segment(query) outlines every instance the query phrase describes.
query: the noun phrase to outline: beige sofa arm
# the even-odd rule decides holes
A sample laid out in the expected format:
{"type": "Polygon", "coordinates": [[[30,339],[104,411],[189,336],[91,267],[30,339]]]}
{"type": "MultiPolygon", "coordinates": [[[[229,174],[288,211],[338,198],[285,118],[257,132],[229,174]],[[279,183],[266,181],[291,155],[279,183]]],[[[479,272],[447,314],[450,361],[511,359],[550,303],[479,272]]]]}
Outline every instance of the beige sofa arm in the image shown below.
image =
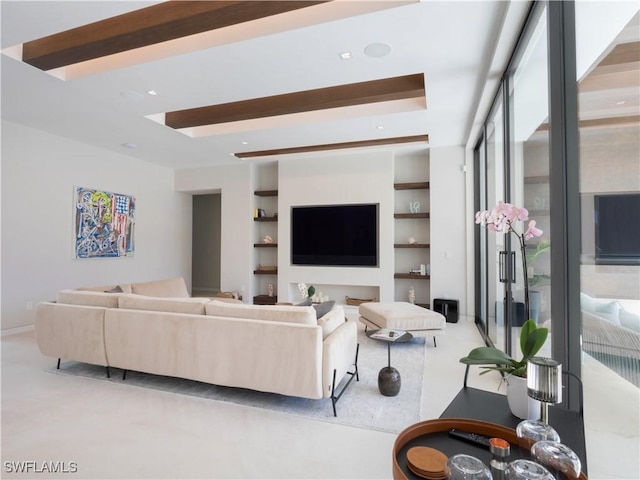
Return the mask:
{"type": "Polygon", "coordinates": [[[323,396],[327,398],[331,397],[334,369],[336,370],[336,381],[338,384],[348,371],[354,371],[354,367],[357,345],[357,323],[352,320],[347,320],[327,337],[323,342],[323,357],[322,374],[323,396]]]}
{"type": "Polygon", "coordinates": [[[104,337],[104,326],[105,308],[101,307],[59,304],[44,302],[37,305],[35,312],[35,331],[38,348],[43,355],[64,359],[78,361],[96,365],[105,366],[109,365],[106,353],[104,337]]]}

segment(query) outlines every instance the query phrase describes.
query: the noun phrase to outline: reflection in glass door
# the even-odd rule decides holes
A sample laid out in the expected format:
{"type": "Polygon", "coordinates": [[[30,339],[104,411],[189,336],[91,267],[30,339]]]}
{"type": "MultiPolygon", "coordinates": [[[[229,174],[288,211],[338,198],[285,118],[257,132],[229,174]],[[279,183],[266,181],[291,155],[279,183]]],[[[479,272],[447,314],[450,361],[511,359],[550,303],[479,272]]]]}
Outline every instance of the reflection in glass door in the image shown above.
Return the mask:
{"type": "MultiPolygon", "coordinates": [[[[496,347],[506,349],[504,323],[504,286],[500,281],[499,275],[500,253],[504,249],[504,235],[487,232],[485,228],[481,234],[486,235],[487,303],[488,310],[487,335],[496,347]]],[[[492,209],[500,200],[504,200],[504,130],[502,102],[498,101],[487,125],[486,142],[487,146],[486,163],[486,204],[483,209],[492,209]]]]}

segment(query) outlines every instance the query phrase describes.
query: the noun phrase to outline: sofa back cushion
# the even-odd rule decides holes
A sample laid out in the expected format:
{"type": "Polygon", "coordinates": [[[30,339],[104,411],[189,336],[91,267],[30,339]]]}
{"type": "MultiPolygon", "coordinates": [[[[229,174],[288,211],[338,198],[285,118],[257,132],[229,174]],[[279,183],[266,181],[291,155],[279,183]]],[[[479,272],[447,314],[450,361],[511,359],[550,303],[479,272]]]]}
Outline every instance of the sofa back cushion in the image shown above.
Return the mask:
{"type": "Polygon", "coordinates": [[[164,298],[132,294],[119,295],[118,302],[118,307],[128,309],[158,311],[177,313],[200,314],[205,314],[205,304],[211,300],[207,298],[164,298]]]}
{"type": "Polygon", "coordinates": [[[118,297],[123,294],[113,293],[106,293],[102,291],[67,290],[62,290],[57,292],[56,299],[57,303],[63,304],[78,305],[114,308],[118,308],[118,297]]]}
{"type": "Polygon", "coordinates": [[[215,299],[205,305],[207,315],[226,317],[273,321],[306,325],[317,325],[316,313],[313,307],[305,307],[285,305],[253,305],[224,302],[215,299]]]}
{"type": "Polygon", "coordinates": [[[166,297],[185,298],[190,296],[183,278],[181,277],[180,277],[147,282],[137,283],[131,284],[131,293],[155,297],[166,297]]]}
{"type": "Polygon", "coordinates": [[[132,293],[131,284],[127,283],[123,283],[116,285],[104,285],[100,286],[80,287],[75,290],[82,291],[89,291],[109,293],[132,293]]]}

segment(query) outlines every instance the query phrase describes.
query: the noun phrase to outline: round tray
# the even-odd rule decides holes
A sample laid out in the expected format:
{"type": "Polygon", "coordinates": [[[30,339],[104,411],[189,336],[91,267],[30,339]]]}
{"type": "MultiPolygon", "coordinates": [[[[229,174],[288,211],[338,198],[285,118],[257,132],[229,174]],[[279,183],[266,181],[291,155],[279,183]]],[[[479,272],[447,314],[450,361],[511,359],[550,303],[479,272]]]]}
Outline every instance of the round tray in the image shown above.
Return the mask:
{"type": "MultiPolygon", "coordinates": [[[[517,434],[515,430],[497,424],[476,420],[460,418],[445,418],[420,422],[408,427],[399,434],[394,443],[393,452],[393,480],[424,480],[409,470],[406,459],[406,453],[412,446],[428,446],[442,451],[445,455],[450,456],[459,453],[464,453],[475,456],[488,465],[491,458],[491,454],[488,449],[468,443],[449,437],[448,432],[453,428],[486,436],[502,438],[511,444],[511,460],[530,457],[530,452],[525,448],[519,447],[517,434]]],[[[580,474],[579,480],[588,480],[584,472],[580,474]]]]}

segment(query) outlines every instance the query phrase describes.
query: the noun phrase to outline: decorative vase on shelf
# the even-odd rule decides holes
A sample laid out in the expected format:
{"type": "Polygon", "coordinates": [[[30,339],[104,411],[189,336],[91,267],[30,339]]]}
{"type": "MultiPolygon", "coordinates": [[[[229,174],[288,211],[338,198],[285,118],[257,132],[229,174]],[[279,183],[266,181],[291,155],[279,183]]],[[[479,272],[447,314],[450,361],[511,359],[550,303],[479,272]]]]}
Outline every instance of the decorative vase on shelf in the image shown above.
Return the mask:
{"type": "Polygon", "coordinates": [[[527,389],[527,378],[513,375],[509,375],[505,379],[508,405],[512,414],[517,417],[523,420],[536,420],[540,419],[540,402],[529,397],[527,389]]]}
{"type": "Polygon", "coordinates": [[[408,297],[409,303],[414,304],[415,304],[415,290],[413,286],[411,288],[410,286],[408,297]]]}

